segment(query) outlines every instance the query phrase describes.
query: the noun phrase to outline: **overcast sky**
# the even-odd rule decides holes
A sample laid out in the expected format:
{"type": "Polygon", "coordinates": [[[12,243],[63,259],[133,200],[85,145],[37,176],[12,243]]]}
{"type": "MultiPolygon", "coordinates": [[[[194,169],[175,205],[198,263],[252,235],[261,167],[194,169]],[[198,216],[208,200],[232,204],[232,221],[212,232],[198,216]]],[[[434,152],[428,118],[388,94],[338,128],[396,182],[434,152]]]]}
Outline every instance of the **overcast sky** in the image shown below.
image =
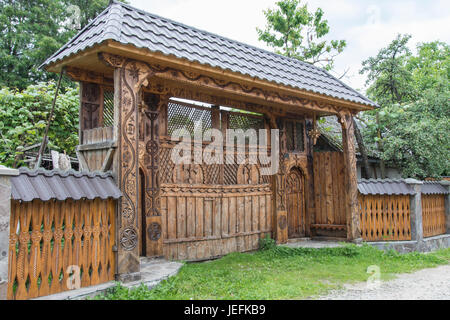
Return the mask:
{"type": "MultiPolygon", "coordinates": [[[[410,42],[411,50],[415,48],[416,43],[438,40],[450,43],[450,1],[446,0],[308,0],[307,2],[310,9],[322,8],[332,30],[327,38],[339,40],[343,39],[347,41],[347,47],[343,53],[337,57],[335,67],[335,75],[341,74],[349,67],[349,72],[343,81],[355,88],[364,91],[365,77],[359,74],[362,61],[371,56],[376,55],[379,49],[386,46],[395,38],[398,33],[408,33],[413,36],[410,42]]],[[[262,42],[258,41],[256,27],[264,28],[266,23],[263,10],[275,6],[275,0],[229,0],[223,1],[209,0],[129,0],[131,5],[149,12],[198,28],[265,49],[269,49],[262,42]]]]}

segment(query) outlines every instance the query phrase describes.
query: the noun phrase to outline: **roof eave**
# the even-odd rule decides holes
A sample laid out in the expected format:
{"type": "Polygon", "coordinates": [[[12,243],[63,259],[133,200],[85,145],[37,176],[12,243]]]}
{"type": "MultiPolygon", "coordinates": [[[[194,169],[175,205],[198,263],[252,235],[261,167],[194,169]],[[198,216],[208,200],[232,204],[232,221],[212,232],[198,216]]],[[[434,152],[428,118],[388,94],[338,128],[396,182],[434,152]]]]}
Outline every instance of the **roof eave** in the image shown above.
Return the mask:
{"type": "Polygon", "coordinates": [[[115,53],[120,52],[125,56],[129,53],[142,57],[144,61],[154,60],[160,62],[179,66],[185,68],[191,68],[208,73],[215,76],[232,78],[238,81],[256,84],[266,88],[291,94],[298,96],[331,104],[336,106],[349,108],[358,112],[372,110],[378,107],[377,105],[372,106],[367,104],[363,104],[347,100],[339,99],[326,95],[304,90],[290,86],[277,83],[231,71],[206,65],[169,55],[165,55],[158,52],[154,52],[147,48],[139,48],[131,44],[124,44],[111,39],[107,39],[95,45],[84,49],[54,62],[42,65],[49,72],[60,72],[63,67],[70,64],[73,65],[77,60],[89,55],[105,52],[115,53]]]}

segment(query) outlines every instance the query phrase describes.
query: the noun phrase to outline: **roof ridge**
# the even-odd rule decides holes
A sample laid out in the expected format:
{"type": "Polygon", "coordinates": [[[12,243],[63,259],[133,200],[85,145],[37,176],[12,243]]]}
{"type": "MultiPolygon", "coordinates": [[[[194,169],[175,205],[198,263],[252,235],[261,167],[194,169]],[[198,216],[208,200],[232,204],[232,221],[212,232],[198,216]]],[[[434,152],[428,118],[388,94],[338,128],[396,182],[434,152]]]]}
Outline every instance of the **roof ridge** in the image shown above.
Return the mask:
{"type": "Polygon", "coordinates": [[[77,171],[73,169],[67,170],[54,169],[52,170],[47,170],[43,168],[33,169],[26,167],[22,167],[18,169],[20,174],[24,174],[28,176],[33,177],[40,175],[43,175],[47,177],[56,176],[64,177],[73,176],[78,178],[80,177],[84,177],[95,178],[93,177],[103,178],[103,179],[112,177],[112,173],[110,171],[106,172],[96,171],[77,171]]]}
{"type": "Polygon", "coordinates": [[[119,2],[111,1],[107,8],[109,13],[104,14],[107,16],[105,29],[103,36],[103,40],[115,40],[119,42],[122,34],[123,14],[122,5],[121,7],[119,2]],[[108,37],[108,34],[112,34],[112,37],[108,37]],[[115,28],[118,32],[113,32],[115,28]],[[114,18],[115,15],[118,18],[114,18]]]}

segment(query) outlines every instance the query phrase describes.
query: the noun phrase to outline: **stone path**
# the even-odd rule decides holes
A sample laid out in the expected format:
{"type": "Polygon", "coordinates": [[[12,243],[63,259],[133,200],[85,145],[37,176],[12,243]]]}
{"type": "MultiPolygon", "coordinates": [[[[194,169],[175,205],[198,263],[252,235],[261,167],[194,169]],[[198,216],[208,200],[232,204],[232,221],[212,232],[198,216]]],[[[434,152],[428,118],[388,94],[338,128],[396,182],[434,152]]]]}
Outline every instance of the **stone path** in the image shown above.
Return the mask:
{"type": "Polygon", "coordinates": [[[397,275],[396,279],[380,283],[379,285],[371,284],[368,289],[367,283],[361,283],[349,285],[345,285],[343,290],[336,290],[325,296],[316,298],[319,300],[450,300],[450,265],[446,265],[431,269],[425,269],[414,273],[397,275]],[[370,286],[376,286],[371,289],[370,286]]]}

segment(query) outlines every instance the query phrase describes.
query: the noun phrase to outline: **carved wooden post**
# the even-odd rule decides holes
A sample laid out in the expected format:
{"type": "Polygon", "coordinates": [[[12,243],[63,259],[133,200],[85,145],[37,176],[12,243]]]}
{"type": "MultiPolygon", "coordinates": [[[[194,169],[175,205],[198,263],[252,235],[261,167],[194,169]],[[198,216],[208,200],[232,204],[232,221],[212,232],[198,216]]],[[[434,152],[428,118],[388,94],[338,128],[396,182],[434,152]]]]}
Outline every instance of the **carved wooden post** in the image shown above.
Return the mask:
{"type": "MultiPolygon", "coordinates": [[[[286,136],[284,128],[281,121],[276,122],[272,120],[271,123],[272,128],[280,130],[279,171],[276,175],[273,176],[274,204],[274,224],[275,238],[278,244],[286,243],[288,240],[287,214],[286,191],[286,176],[285,155],[287,151],[286,148],[286,136]]],[[[272,152],[277,152],[277,150],[273,150],[272,152]]]]}
{"type": "Polygon", "coordinates": [[[308,237],[312,236],[311,225],[315,223],[315,219],[316,215],[315,210],[314,172],[314,159],[313,155],[314,149],[314,138],[309,134],[314,128],[313,119],[307,118],[305,122],[306,129],[307,135],[306,141],[307,161],[308,180],[307,183],[308,191],[307,195],[308,199],[307,203],[308,205],[308,210],[306,214],[306,236],[308,237]]]}
{"type": "Polygon", "coordinates": [[[132,281],[140,279],[140,260],[139,256],[138,203],[139,150],[139,132],[138,128],[139,120],[138,108],[141,98],[141,88],[150,76],[151,72],[146,64],[104,53],[98,56],[108,65],[114,68],[115,112],[116,116],[115,121],[114,136],[118,144],[117,156],[113,167],[117,183],[123,194],[122,198],[118,205],[118,232],[117,281],[132,281]]]}
{"type": "Polygon", "coordinates": [[[147,257],[163,256],[162,220],[160,194],[159,165],[160,142],[159,139],[160,133],[161,111],[167,108],[170,96],[159,96],[147,94],[144,97],[144,113],[146,117],[145,142],[144,165],[147,173],[146,178],[145,204],[146,226],[146,230],[142,230],[147,240],[146,253],[147,257]]]}
{"type": "Polygon", "coordinates": [[[347,229],[347,240],[352,241],[361,241],[360,220],[358,210],[358,197],[357,180],[356,157],[354,139],[354,132],[352,116],[350,112],[346,111],[339,114],[339,119],[341,124],[342,130],[344,161],[345,174],[346,180],[345,184],[346,196],[345,202],[347,229]]]}

